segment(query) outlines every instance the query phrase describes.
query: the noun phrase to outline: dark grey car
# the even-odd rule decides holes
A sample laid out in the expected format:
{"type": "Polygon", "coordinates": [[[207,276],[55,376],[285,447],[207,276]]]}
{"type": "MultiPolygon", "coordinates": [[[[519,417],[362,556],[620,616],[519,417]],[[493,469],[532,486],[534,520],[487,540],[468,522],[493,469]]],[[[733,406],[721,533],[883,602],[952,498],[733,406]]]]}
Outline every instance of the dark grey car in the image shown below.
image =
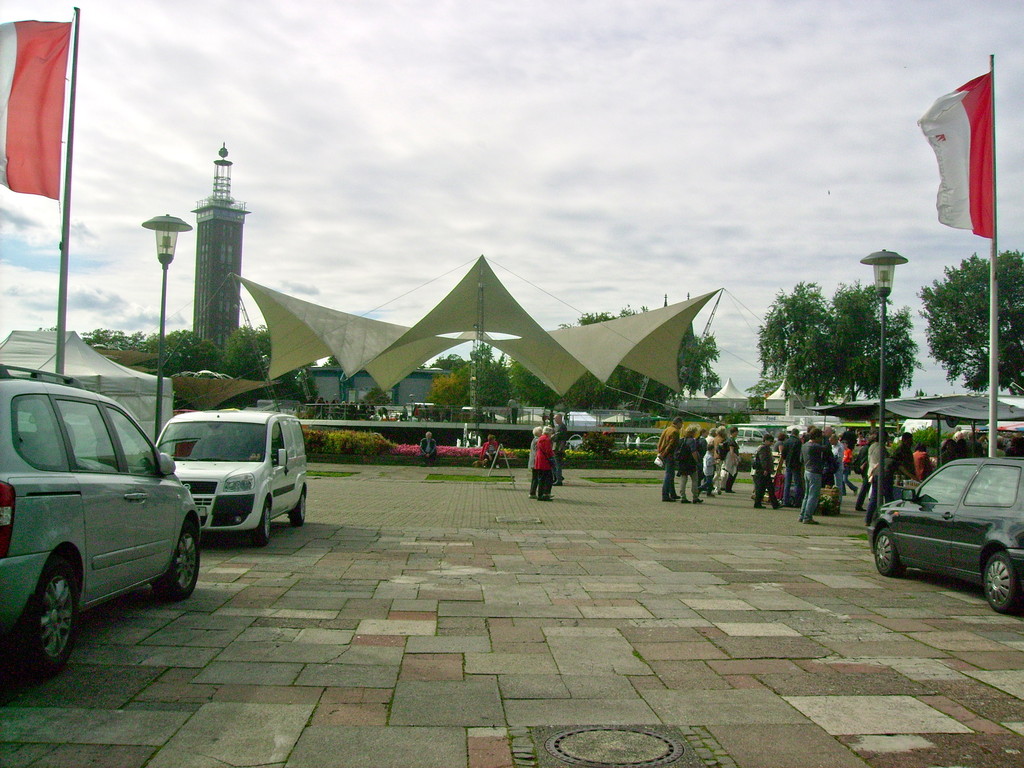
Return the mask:
{"type": "Polygon", "coordinates": [[[1024,460],[1013,458],[981,458],[954,461],[944,465],[926,479],[918,489],[903,491],[903,499],[885,505],[871,528],[871,537],[876,567],[884,576],[901,576],[908,567],[949,575],[983,585],[986,598],[993,609],[1002,613],[1018,612],[1022,606],[1021,575],[1024,570],[1024,460]]]}

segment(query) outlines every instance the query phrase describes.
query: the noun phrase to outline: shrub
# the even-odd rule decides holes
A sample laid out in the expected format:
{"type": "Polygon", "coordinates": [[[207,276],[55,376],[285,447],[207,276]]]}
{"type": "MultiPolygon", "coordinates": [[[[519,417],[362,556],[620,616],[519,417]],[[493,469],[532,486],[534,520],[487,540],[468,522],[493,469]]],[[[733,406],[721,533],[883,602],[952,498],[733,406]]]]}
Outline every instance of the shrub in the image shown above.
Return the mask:
{"type": "Polygon", "coordinates": [[[304,430],[307,454],[333,454],[375,456],[387,453],[392,449],[393,444],[378,433],[352,430],[304,430]]]}
{"type": "Polygon", "coordinates": [[[614,437],[612,434],[593,431],[585,433],[580,447],[581,451],[590,453],[596,457],[603,458],[610,458],[614,449],[614,437]]]}

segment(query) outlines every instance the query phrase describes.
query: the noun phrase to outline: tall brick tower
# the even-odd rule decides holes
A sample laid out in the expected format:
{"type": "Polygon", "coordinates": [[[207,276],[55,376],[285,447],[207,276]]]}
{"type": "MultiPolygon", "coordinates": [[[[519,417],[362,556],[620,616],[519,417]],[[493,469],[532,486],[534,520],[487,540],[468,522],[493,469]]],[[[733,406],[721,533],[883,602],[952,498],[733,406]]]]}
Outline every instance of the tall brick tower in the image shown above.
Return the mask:
{"type": "Polygon", "coordinates": [[[227,160],[228,150],[223,146],[218,152],[220,158],[214,162],[215,172],[212,195],[197,203],[197,240],[193,330],[200,338],[209,339],[222,349],[229,336],[239,326],[240,288],[230,275],[241,275],[242,246],[244,219],[248,213],[243,202],[234,200],[231,195],[231,161],[227,160]]]}

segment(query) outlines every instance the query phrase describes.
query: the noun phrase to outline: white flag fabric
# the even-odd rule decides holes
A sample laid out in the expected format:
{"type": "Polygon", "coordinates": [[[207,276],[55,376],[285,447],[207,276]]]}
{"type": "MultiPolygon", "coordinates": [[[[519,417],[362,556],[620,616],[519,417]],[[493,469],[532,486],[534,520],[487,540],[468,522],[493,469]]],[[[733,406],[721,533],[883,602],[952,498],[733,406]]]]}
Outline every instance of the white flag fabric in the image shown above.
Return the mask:
{"type": "Polygon", "coordinates": [[[951,227],[971,230],[981,237],[994,238],[994,176],[992,98],[992,78],[990,73],[974,79],[953,92],[939,98],[918,122],[936,155],[941,179],[937,200],[939,222],[951,227]]]}

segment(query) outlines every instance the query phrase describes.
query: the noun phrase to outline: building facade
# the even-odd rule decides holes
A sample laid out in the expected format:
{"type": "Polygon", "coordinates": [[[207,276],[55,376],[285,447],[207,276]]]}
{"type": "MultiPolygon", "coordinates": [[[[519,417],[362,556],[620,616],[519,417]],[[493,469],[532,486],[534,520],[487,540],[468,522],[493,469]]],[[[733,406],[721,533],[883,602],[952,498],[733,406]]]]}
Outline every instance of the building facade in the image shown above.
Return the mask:
{"type": "Polygon", "coordinates": [[[218,151],[219,159],[214,161],[215,171],[212,195],[198,202],[194,212],[197,216],[197,238],[193,330],[200,338],[208,339],[222,349],[233,331],[239,327],[240,287],[232,276],[241,274],[242,248],[244,220],[248,212],[244,203],[233,199],[231,195],[231,170],[233,163],[227,159],[228,152],[224,146],[218,151]]]}

